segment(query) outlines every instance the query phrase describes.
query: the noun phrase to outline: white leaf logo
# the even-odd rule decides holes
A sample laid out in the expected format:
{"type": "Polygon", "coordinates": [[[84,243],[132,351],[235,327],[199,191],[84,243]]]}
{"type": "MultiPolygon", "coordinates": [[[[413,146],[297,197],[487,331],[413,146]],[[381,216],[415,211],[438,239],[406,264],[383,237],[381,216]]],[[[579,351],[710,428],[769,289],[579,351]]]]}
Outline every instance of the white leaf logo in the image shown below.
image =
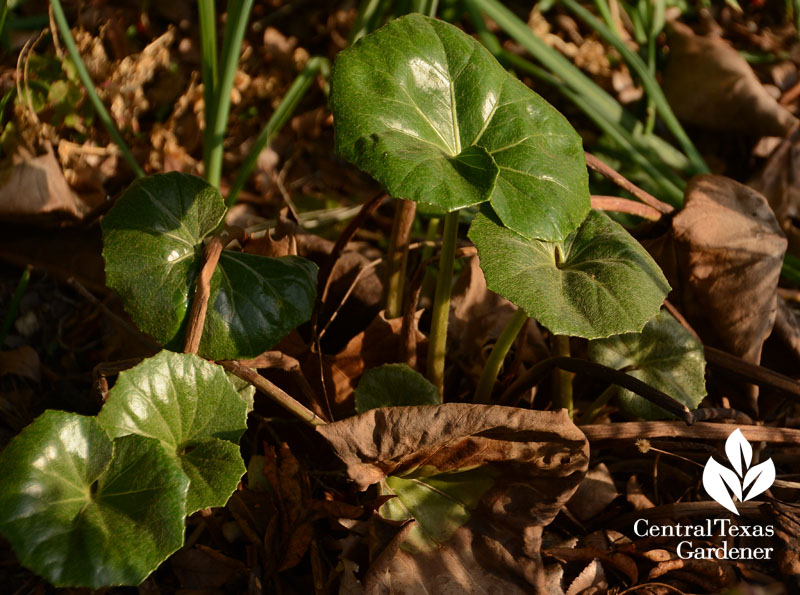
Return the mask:
{"type": "Polygon", "coordinates": [[[732,497],[733,496],[741,502],[750,500],[764,492],[772,485],[775,479],[775,468],[771,458],[757,465],[750,467],[752,460],[752,448],[738,428],[727,439],[725,447],[726,455],[734,470],[727,467],[717,462],[713,457],[709,457],[703,473],[703,485],[708,494],[716,501],[728,510],[735,514],[739,514],[732,497]]]}

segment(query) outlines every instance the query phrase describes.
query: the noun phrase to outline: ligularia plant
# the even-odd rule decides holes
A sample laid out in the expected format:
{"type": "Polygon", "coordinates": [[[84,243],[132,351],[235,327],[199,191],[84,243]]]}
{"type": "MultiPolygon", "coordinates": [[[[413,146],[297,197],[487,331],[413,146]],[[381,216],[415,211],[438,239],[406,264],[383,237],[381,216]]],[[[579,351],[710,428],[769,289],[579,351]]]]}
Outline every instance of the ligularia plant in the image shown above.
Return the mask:
{"type": "MultiPolygon", "coordinates": [[[[600,212],[591,212],[588,179],[580,137],[560,113],[504,69],[482,45],[452,25],[416,13],[395,20],[340,53],[333,70],[331,103],[334,116],[337,151],[383,184],[392,196],[429,204],[449,213],[445,223],[439,281],[434,302],[427,376],[441,390],[452,265],[460,208],[480,204],[480,212],[471,225],[469,236],[476,245],[489,287],[522,308],[508,334],[513,338],[528,314],[556,334],[594,338],[639,331],[657,314],[670,286],[650,256],[622,227],[600,212]]],[[[489,365],[478,392],[491,390],[500,363],[493,369],[489,365]]],[[[501,361],[511,341],[497,341],[501,351],[490,361],[501,361]]]]}

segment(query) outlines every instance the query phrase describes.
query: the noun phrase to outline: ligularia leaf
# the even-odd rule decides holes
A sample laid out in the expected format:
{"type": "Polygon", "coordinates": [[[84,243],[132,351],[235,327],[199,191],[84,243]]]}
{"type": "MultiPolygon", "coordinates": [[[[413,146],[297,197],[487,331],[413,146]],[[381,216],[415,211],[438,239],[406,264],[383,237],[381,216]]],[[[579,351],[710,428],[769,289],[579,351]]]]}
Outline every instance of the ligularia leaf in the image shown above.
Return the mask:
{"type": "Polygon", "coordinates": [[[331,99],[338,153],[385,185],[392,196],[434,205],[448,212],[489,200],[505,226],[527,237],[559,241],[579,225],[590,209],[587,173],[580,136],[555,108],[507,72],[480,43],[450,24],[414,13],[394,20],[340,53],[333,68],[331,99]]]}

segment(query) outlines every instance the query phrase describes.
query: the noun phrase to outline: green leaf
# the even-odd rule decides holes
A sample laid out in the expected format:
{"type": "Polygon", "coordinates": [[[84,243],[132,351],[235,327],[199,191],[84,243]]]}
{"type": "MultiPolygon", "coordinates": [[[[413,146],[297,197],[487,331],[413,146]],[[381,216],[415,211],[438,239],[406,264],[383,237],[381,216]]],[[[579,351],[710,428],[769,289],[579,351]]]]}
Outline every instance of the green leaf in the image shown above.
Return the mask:
{"type": "MultiPolygon", "coordinates": [[[[705,378],[705,363],[703,347],[689,332],[666,311],[662,311],[646,325],[641,333],[629,333],[589,342],[589,356],[593,361],[619,370],[624,369],[627,373],[664,392],[692,409],[696,409],[706,395],[705,378]]],[[[651,420],[674,417],[661,408],[626,389],[615,387],[616,394],[623,409],[632,416],[651,420]]]]}
{"type": "MultiPolygon", "coordinates": [[[[126,309],[140,329],[168,348],[178,349],[183,347],[185,325],[196,279],[203,262],[203,240],[217,228],[225,213],[224,200],[218,191],[199,177],[172,172],[149,177],[133,182],[102,221],[107,285],[121,295],[126,309]]],[[[211,281],[211,295],[199,352],[201,356],[215,360],[254,357],[273,346],[299,324],[309,319],[316,294],[316,265],[295,255],[276,259],[224,250],[211,281]]]]}
{"type": "Polygon", "coordinates": [[[437,388],[419,373],[411,368],[406,364],[385,364],[365,371],[355,391],[356,412],[362,413],[368,410],[382,407],[424,405],[436,405],[441,404],[441,398],[437,388]]]}
{"type": "Polygon", "coordinates": [[[237,443],[246,428],[247,405],[229,380],[222,368],[192,355],[163,351],[131,369],[121,373],[98,417],[99,421],[112,437],[135,434],[158,439],[179,464],[191,481],[187,499],[187,515],[203,508],[225,505],[245,471],[237,443]]]}
{"type": "Polygon", "coordinates": [[[336,131],[337,152],[384,184],[391,195],[437,206],[448,212],[489,200],[504,224],[527,237],[560,240],[578,226],[589,210],[588,180],[580,137],[561,114],[522,83],[505,71],[482,45],[452,25],[414,13],[395,20],[340,53],[333,68],[331,101],[336,131]]]}
{"type": "Polygon", "coordinates": [[[603,338],[615,334],[640,331],[648,320],[656,315],[670,288],[661,270],[643,248],[619,225],[600,212],[592,211],[578,229],[563,241],[554,243],[527,239],[503,227],[487,209],[474,220],[468,235],[476,245],[488,287],[520,307],[555,334],[593,338],[603,338]]]}
{"type": "Polygon", "coordinates": [[[421,467],[412,474],[404,477],[390,476],[380,482],[381,495],[396,495],[381,507],[380,512],[385,518],[397,521],[414,519],[416,523],[401,547],[409,552],[422,552],[434,550],[448,540],[458,528],[466,524],[471,519],[471,511],[476,508],[481,498],[495,483],[492,471],[487,467],[455,472],[439,473],[433,467],[421,467]]]}
{"type": "Polygon", "coordinates": [[[185,507],[188,479],[158,441],[138,436],[123,437],[113,442],[95,419],[65,412],[47,411],[19,434],[0,454],[0,531],[11,543],[21,563],[42,576],[54,585],[96,588],[115,585],[137,585],[183,543],[185,507]]]}

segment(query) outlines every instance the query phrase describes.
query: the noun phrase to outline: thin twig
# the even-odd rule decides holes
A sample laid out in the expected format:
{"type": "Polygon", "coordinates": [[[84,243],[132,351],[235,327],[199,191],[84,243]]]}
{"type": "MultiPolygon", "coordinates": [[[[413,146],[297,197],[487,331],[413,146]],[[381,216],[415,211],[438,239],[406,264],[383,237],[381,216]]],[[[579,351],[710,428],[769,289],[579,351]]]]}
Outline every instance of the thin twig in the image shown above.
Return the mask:
{"type": "Polygon", "coordinates": [[[188,353],[197,354],[201,342],[210,294],[210,282],[220,257],[223,247],[223,240],[218,236],[214,236],[206,245],[204,251],[204,264],[198,276],[189,314],[185,339],[185,346],[184,351],[188,353]]]}
{"type": "Polygon", "coordinates": [[[590,442],[618,441],[655,438],[678,438],[692,440],[726,440],[733,429],[738,427],[749,442],[765,442],[785,444],[800,444],[800,430],[787,428],[756,425],[739,425],[704,422],[698,422],[690,426],[678,421],[638,421],[636,422],[622,422],[584,425],[579,427],[590,442]]]}
{"type": "Polygon", "coordinates": [[[570,357],[552,357],[537,363],[515,381],[500,398],[500,404],[508,405],[512,404],[518,395],[537,384],[547,374],[556,368],[567,371],[585,375],[626,388],[683,420],[690,425],[695,422],[693,414],[686,406],[659,390],[626,373],[586,360],[570,357]]]}
{"type": "Polygon", "coordinates": [[[663,214],[656,209],[640,202],[630,200],[618,197],[598,195],[591,195],[591,207],[596,210],[611,211],[630,214],[652,221],[658,221],[662,218],[663,214]]]}
{"type": "Polygon", "coordinates": [[[324,425],[326,421],[296,400],[284,391],[252,369],[247,367],[236,361],[230,360],[223,360],[216,362],[233,374],[247,381],[278,404],[292,413],[311,426],[324,425]]]}
{"type": "Polygon", "coordinates": [[[590,153],[585,152],[586,163],[589,168],[599,173],[647,205],[664,214],[669,214],[675,210],[672,206],[661,201],[654,196],[632,183],[619,173],[599,159],[590,153]]]}
{"type": "Polygon", "coordinates": [[[300,363],[297,359],[286,354],[280,351],[267,351],[253,359],[247,360],[239,360],[239,363],[249,368],[260,369],[280,369],[290,374],[297,384],[308,402],[321,407],[317,402],[317,396],[307,379],[300,363]]]}
{"type": "Polygon", "coordinates": [[[68,284],[83,297],[96,306],[101,309],[106,316],[111,319],[123,330],[149,349],[156,351],[161,350],[161,345],[149,337],[142,333],[125,320],[115,313],[104,303],[91,293],[77,278],[70,276],[65,279],[66,283],[68,284]]]}

